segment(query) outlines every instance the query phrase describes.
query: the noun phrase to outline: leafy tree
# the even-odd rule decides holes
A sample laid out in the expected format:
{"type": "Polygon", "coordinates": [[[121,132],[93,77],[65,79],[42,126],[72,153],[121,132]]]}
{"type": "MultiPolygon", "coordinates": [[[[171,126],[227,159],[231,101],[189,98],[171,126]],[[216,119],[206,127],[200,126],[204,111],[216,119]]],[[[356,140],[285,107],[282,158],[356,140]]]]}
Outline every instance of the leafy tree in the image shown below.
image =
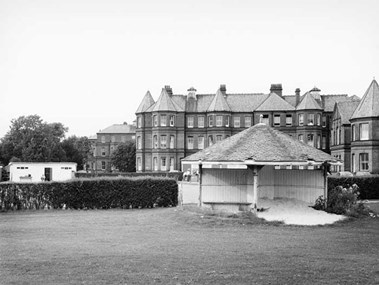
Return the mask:
{"type": "Polygon", "coordinates": [[[135,172],[136,170],[136,146],[134,142],[129,142],[127,143],[121,143],[113,153],[111,157],[111,161],[113,166],[117,168],[119,171],[126,172],[135,172]]]}
{"type": "Polygon", "coordinates": [[[27,162],[61,161],[65,157],[65,153],[61,145],[61,141],[64,137],[67,128],[60,123],[46,123],[37,115],[31,115],[27,116],[22,116],[11,121],[10,129],[1,141],[0,146],[1,159],[4,164],[8,164],[10,160],[19,160],[27,162]]]}
{"type": "Polygon", "coordinates": [[[76,162],[77,164],[77,169],[80,170],[84,169],[85,166],[87,162],[89,153],[91,149],[89,141],[87,137],[81,137],[71,136],[66,139],[62,141],[62,147],[65,152],[65,158],[64,160],[68,162],[76,162]]]}

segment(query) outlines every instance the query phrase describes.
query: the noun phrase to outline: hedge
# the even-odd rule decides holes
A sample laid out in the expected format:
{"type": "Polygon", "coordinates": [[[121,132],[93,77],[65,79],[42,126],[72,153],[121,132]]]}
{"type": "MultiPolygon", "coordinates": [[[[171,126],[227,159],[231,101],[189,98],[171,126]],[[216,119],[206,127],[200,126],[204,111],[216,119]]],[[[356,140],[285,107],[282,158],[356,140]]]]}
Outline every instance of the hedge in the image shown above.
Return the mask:
{"type": "Polygon", "coordinates": [[[47,208],[60,209],[64,208],[73,209],[99,209],[122,208],[136,208],[159,207],[176,206],[178,202],[178,187],[175,180],[167,178],[142,177],[138,178],[114,178],[80,179],[63,182],[18,183],[0,183],[0,210],[6,210],[15,209],[19,210],[30,209],[40,209],[47,208]]]}
{"type": "Polygon", "coordinates": [[[106,177],[143,177],[147,176],[156,177],[166,177],[175,179],[177,181],[181,181],[183,178],[183,172],[120,172],[104,173],[98,172],[100,173],[84,172],[78,172],[75,174],[77,178],[85,178],[106,177]]]}
{"type": "Polygon", "coordinates": [[[360,194],[358,198],[362,200],[369,199],[379,199],[379,176],[365,176],[343,177],[329,176],[328,179],[328,193],[333,189],[338,186],[342,186],[343,188],[347,188],[354,184],[358,185],[360,194]]]}

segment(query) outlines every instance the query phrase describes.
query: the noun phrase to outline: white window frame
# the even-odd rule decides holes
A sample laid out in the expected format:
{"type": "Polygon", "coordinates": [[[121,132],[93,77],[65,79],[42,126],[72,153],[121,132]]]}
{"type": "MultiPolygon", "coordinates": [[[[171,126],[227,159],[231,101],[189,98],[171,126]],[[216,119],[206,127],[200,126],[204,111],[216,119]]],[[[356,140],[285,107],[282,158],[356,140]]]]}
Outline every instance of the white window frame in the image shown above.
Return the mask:
{"type": "Polygon", "coordinates": [[[223,116],[221,115],[217,115],[216,118],[216,127],[222,127],[223,116]]]}
{"type": "Polygon", "coordinates": [[[189,128],[193,128],[194,126],[194,116],[188,116],[187,119],[187,127],[189,128]]]}
{"type": "Polygon", "coordinates": [[[240,120],[240,116],[234,116],[233,119],[233,127],[235,128],[239,128],[241,127],[240,120]]]}
{"type": "Polygon", "coordinates": [[[205,117],[203,116],[198,116],[198,127],[200,128],[204,128],[205,124],[205,117]]]}
{"type": "Polygon", "coordinates": [[[288,127],[292,126],[293,121],[292,116],[292,114],[286,114],[286,126],[288,127]]]}
{"type": "Polygon", "coordinates": [[[281,124],[281,118],[280,114],[274,114],[274,126],[280,126],[281,124]],[[277,121],[278,119],[278,123],[277,121]]]}
{"type": "Polygon", "coordinates": [[[194,137],[192,136],[188,136],[187,139],[187,149],[194,149],[194,137]]]}
{"type": "Polygon", "coordinates": [[[359,126],[359,140],[369,140],[369,123],[360,123],[359,126]],[[366,130],[363,130],[363,127],[366,127],[366,130]],[[363,131],[366,131],[364,134],[363,131]]]}
{"type": "Polygon", "coordinates": [[[160,126],[164,127],[167,126],[167,115],[165,114],[161,114],[160,117],[160,126]]]}

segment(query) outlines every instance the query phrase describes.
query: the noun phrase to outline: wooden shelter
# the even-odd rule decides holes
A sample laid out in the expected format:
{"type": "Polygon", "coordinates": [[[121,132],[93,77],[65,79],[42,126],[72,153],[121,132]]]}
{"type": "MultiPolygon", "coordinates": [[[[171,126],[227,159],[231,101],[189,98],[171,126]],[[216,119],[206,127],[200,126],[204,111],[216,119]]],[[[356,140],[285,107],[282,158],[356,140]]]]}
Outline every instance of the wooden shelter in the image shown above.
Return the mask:
{"type": "Polygon", "coordinates": [[[231,137],[213,145],[182,160],[182,167],[190,165],[193,171],[199,171],[199,205],[212,207],[213,209],[238,210],[256,210],[258,206],[258,198],[265,197],[272,199],[282,197],[298,199],[313,204],[320,195],[327,197],[327,169],[329,164],[339,164],[340,162],[335,158],[324,152],[308,145],[262,123],[260,123],[231,137]]]}

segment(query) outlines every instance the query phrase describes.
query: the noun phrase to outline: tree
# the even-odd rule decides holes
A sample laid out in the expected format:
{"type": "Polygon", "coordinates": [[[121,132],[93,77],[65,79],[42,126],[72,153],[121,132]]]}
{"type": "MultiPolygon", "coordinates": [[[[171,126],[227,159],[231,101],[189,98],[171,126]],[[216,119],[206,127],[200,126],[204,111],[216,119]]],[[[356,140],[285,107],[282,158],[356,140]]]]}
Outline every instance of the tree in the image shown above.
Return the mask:
{"type": "Polygon", "coordinates": [[[136,146],[134,142],[130,142],[126,143],[121,143],[113,153],[111,157],[111,161],[112,165],[118,169],[119,171],[126,172],[135,172],[136,170],[136,146]]]}
{"type": "Polygon", "coordinates": [[[65,155],[61,145],[61,141],[68,129],[60,123],[46,123],[37,115],[30,115],[28,116],[22,116],[11,121],[10,129],[0,143],[0,153],[1,159],[4,164],[8,164],[11,159],[15,160],[15,159],[27,162],[62,161],[65,155]]]}
{"type": "Polygon", "coordinates": [[[65,158],[64,160],[68,162],[76,162],[77,164],[77,169],[80,170],[84,169],[88,159],[88,155],[89,155],[91,149],[89,141],[87,137],[81,137],[71,136],[66,139],[62,141],[62,147],[65,152],[65,158]]]}

